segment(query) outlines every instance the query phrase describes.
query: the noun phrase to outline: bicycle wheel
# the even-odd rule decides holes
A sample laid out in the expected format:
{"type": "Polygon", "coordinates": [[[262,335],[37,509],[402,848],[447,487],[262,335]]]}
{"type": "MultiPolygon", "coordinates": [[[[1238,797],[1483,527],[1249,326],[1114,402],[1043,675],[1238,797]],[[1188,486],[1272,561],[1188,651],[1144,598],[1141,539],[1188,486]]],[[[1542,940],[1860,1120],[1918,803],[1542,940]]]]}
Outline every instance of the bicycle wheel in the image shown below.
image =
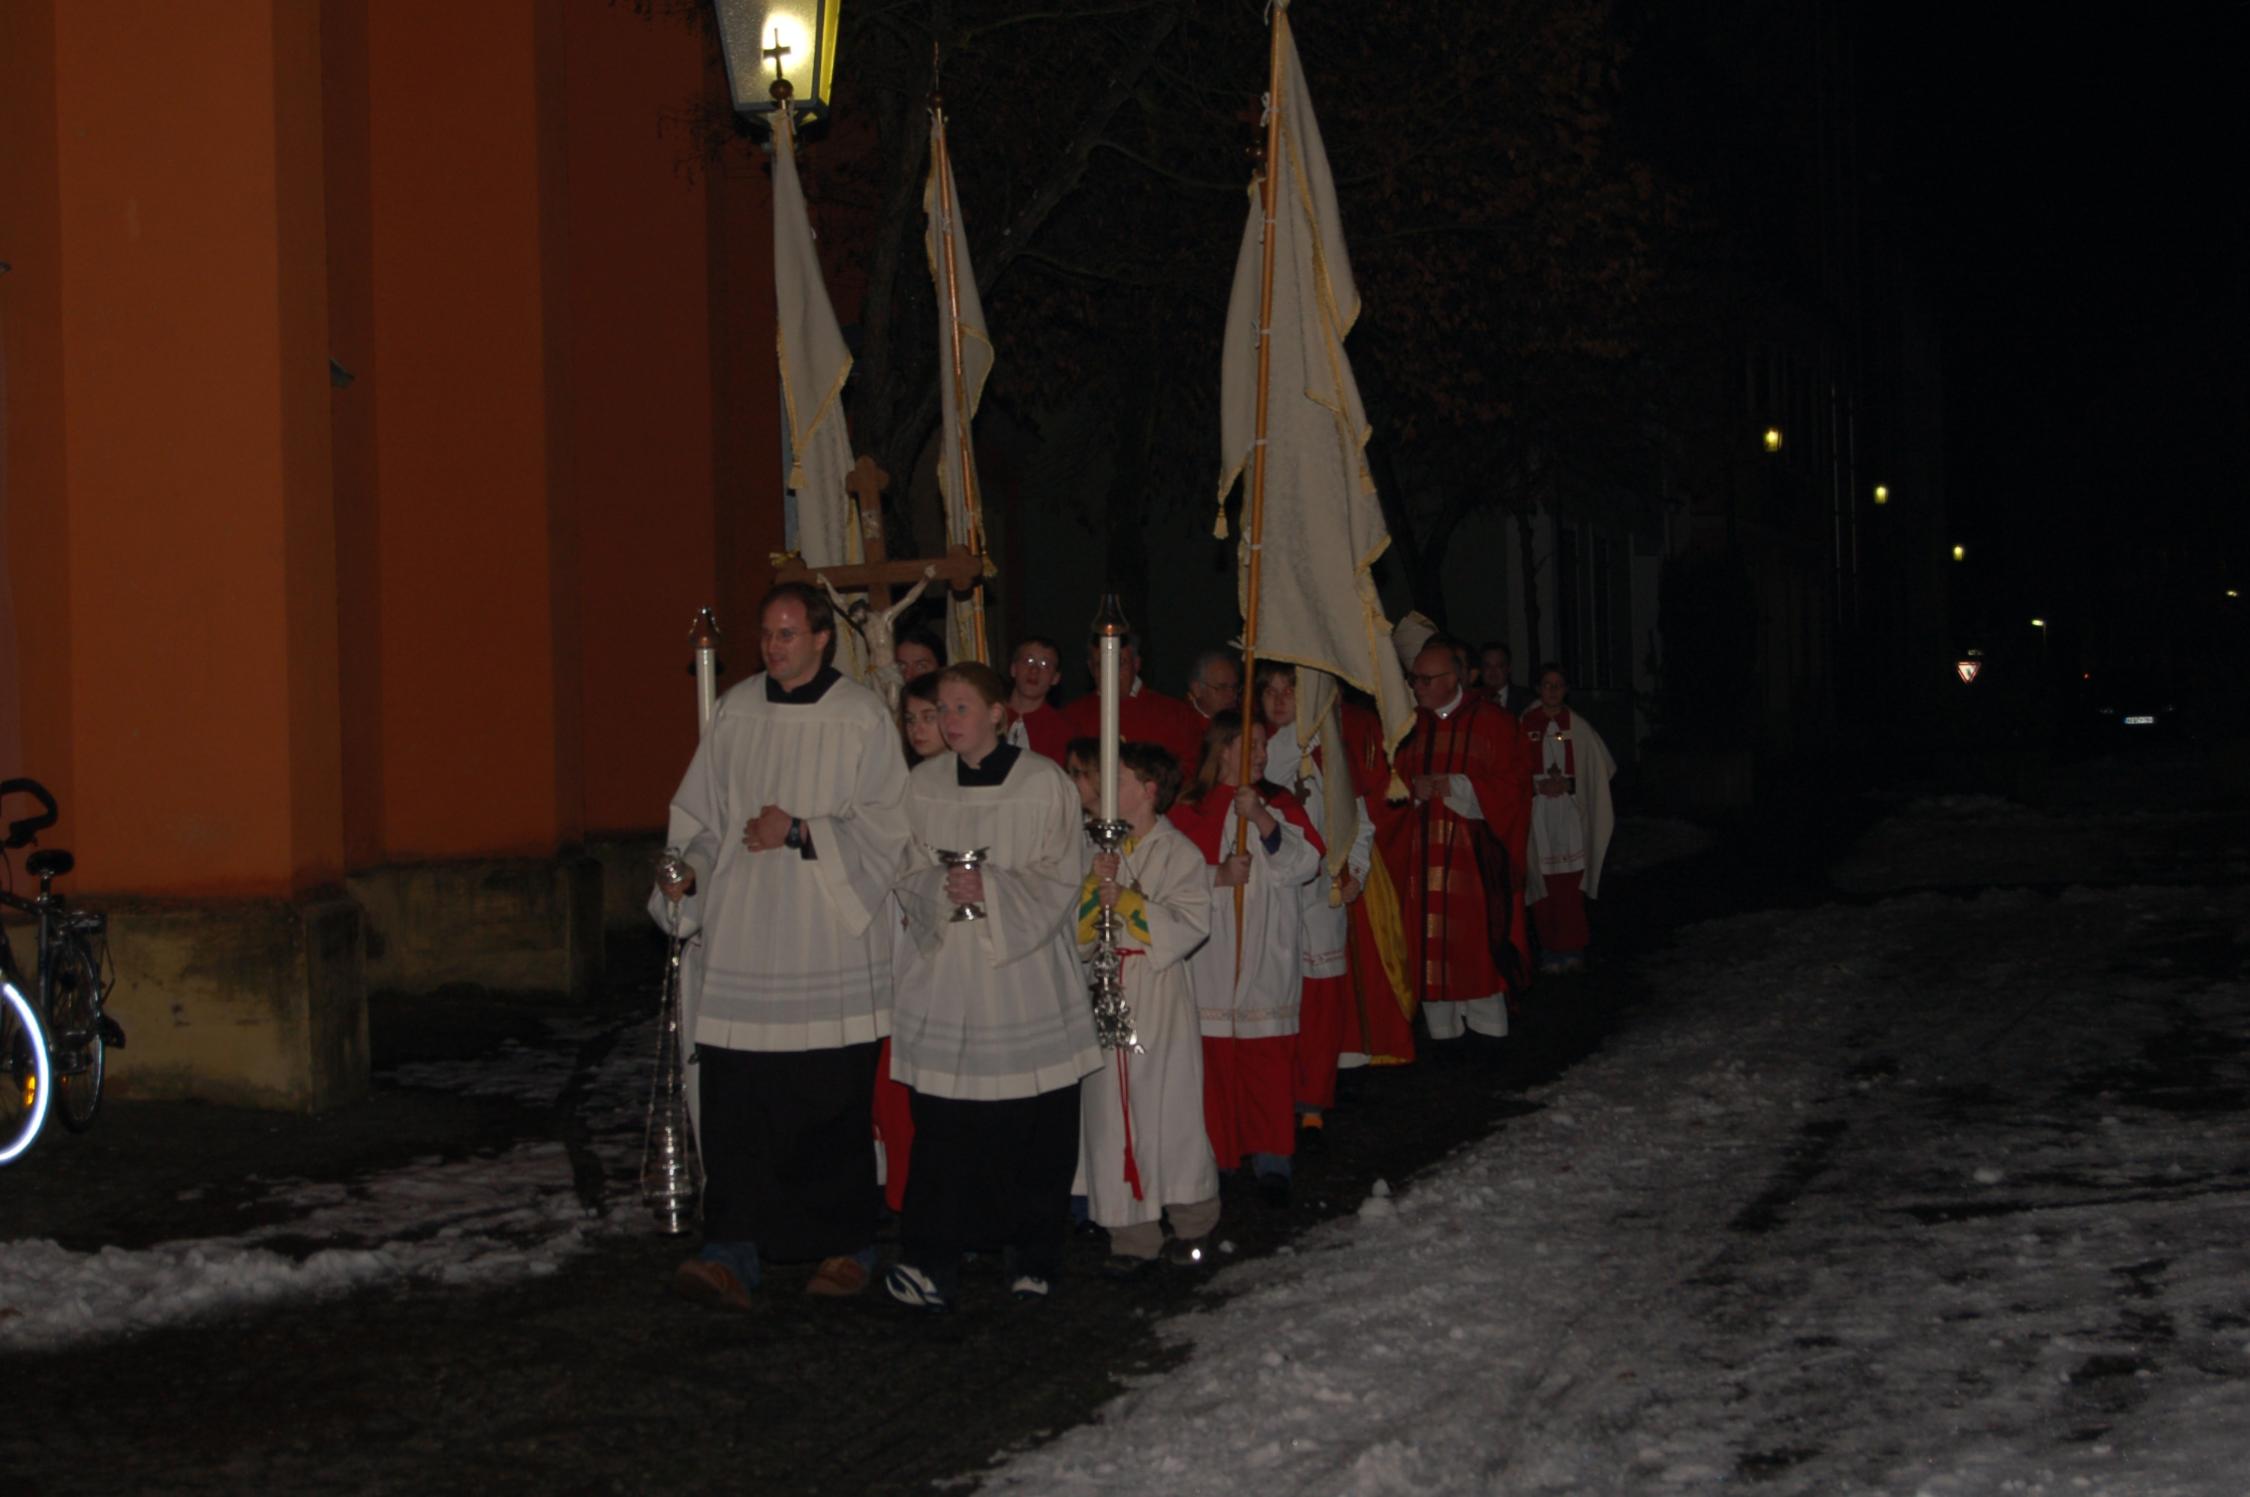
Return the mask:
{"type": "Polygon", "coordinates": [[[12,1162],[30,1148],[39,1135],[49,1106],[51,1076],[45,1032],[35,1009],[12,982],[0,981],[0,1166],[12,1162]]]}
{"type": "Polygon", "coordinates": [[[55,966],[47,984],[49,1039],[59,1115],[66,1128],[75,1133],[89,1129],[101,1102],[105,1070],[105,1044],[100,1022],[103,995],[99,969],[83,940],[73,934],[58,942],[51,956],[55,966]]]}

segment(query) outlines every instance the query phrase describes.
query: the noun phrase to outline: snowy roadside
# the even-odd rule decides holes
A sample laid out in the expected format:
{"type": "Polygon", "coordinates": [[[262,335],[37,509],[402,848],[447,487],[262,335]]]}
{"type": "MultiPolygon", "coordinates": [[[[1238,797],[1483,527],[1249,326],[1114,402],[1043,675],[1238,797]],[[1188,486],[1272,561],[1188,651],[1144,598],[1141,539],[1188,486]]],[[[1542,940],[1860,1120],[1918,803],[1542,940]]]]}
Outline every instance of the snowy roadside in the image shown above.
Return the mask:
{"type": "Polygon", "coordinates": [[[580,1156],[553,1140],[522,1143],[500,1153],[455,1160],[432,1157],[349,1181],[273,1180],[243,1206],[267,1224],[239,1234],[162,1243],[146,1249],[74,1252],[44,1240],[0,1242],[0,1349],[36,1349],[136,1332],[210,1313],[400,1282],[483,1286],[548,1273],[607,1233],[645,1229],[632,1205],[655,1030],[653,1020],[624,1029],[595,1065],[581,1067],[576,1056],[605,1029],[583,1021],[554,1023],[542,1045],[509,1044],[491,1061],[406,1064],[384,1075],[383,1084],[506,1098],[545,1108],[569,1089],[583,1093],[571,1111],[586,1129],[580,1156]],[[607,1205],[606,1213],[588,1209],[589,1195],[607,1205]]]}
{"type": "Polygon", "coordinates": [[[1191,1355],[1174,1370],[1137,1380],[1092,1424],[1008,1459],[983,1479],[988,1489],[1070,1494],[1697,1492],[1748,1479],[1778,1491],[2239,1493],[2250,1440],[2250,1187],[2242,1113],[2250,995],[2163,954],[2181,941],[2231,943],[2250,931],[2250,895],[2125,890],[1903,897],[1875,906],[1736,918],[1693,929],[1649,968],[1667,1000],[1537,1098],[1546,1105],[1278,1257],[1226,1270],[1223,1302],[1165,1328],[1191,1355]],[[2171,1038],[2214,1058],[2197,1097],[2132,1064],[2171,1038]]]}

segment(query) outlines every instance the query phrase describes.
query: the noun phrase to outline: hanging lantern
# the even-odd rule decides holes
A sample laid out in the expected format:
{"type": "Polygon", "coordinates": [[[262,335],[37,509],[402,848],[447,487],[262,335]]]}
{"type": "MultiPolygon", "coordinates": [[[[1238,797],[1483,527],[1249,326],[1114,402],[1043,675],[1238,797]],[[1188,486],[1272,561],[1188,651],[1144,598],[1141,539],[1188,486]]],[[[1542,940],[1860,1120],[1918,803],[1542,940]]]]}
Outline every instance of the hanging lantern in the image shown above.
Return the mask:
{"type": "Polygon", "coordinates": [[[748,114],[770,113],[786,101],[798,116],[821,117],[827,114],[836,53],[841,0],[715,0],[723,52],[735,110],[748,114]]]}

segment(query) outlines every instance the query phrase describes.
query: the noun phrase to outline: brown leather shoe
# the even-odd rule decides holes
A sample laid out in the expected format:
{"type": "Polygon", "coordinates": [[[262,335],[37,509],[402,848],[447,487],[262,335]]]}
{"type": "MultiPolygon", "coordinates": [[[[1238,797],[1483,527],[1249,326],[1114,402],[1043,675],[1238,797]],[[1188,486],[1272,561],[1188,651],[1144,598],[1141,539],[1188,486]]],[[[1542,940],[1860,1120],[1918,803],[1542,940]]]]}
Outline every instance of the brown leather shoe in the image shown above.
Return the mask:
{"type": "Polygon", "coordinates": [[[837,1256],[824,1259],[806,1286],[806,1294],[829,1297],[850,1297],[862,1293],[870,1281],[870,1273],[857,1259],[849,1256],[837,1256]]]}
{"type": "Polygon", "coordinates": [[[752,1302],[748,1291],[733,1272],[720,1263],[700,1258],[688,1260],[677,1269],[672,1282],[673,1291],[683,1298],[699,1303],[748,1311],[752,1302]]]}

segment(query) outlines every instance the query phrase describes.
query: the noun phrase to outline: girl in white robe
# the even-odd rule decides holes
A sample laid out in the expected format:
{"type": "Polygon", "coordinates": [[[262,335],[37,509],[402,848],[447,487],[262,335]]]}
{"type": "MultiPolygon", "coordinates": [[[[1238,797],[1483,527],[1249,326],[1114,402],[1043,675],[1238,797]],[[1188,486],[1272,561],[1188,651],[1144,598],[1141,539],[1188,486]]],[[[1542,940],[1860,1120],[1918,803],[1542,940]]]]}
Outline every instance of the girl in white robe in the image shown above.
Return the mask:
{"type": "Polygon", "coordinates": [[[1122,750],[1117,812],[1131,828],[1120,854],[1094,854],[1079,896],[1078,938],[1082,955],[1092,957],[1097,911],[1106,903],[1119,911],[1122,990],[1141,1050],[1105,1052],[1105,1067],[1085,1081],[1082,1093],[1083,1161],[1091,1219],[1109,1231],[1112,1254],[1104,1273],[1126,1279],[1157,1262],[1160,1251],[1182,1264],[1206,1261],[1205,1242],[1219,1218],[1219,1178],[1205,1123],[1200,1025],[1187,965],[1191,953],[1207,939],[1212,912],[1210,870],[1198,848],[1164,817],[1179,789],[1179,768],[1169,753],[1153,743],[1127,743],[1122,750]],[[1163,1217],[1171,1218],[1173,1244],[1164,1244],[1163,1217]]]}
{"type": "Polygon", "coordinates": [[[1302,933],[1298,886],[1319,874],[1323,849],[1289,792],[1263,782],[1266,735],[1252,723],[1250,785],[1240,785],[1241,715],[1230,710],[1216,714],[1207,735],[1197,794],[1172,807],[1171,819],[1200,849],[1212,878],[1211,938],[1190,960],[1204,1044],[1206,1123],[1219,1168],[1231,1170],[1248,1160],[1269,1203],[1286,1203],[1295,1145],[1295,1045],[1302,988],[1302,933]],[[1244,890],[1239,964],[1234,899],[1235,888],[1244,890]],[[1246,849],[1237,850],[1236,836],[1246,816],[1252,832],[1246,849]]]}
{"type": "Polygon", "coordinates": [[[1059,1272],[1078,1148],[1079,1080],[1102,1066],[1076,953],[1073,919],[1083,863],[1082,817],[1076,792],[1055,763],[1001,742],[1007,689],[990,667],[966,662],[941,673],[939,695],[947,751],[917,766],[910,776],[905,808],[913,842],[897,889],[906,915],[907,954],[896,970],[892,1074],[913,1091],[914,1155],[905,1200],[901,1258],[885,1280],[892,1297],[926,1309],[951,1304],[962,1253],[972,1248],[1003,1248],[1018,1299],[1042,1298],[1059,1272]],[[983,851],[977,867],[949,866],[945,854],[983,851]],[[956,911],[981,908],[982,918],[956,920],[956,911]]]}

